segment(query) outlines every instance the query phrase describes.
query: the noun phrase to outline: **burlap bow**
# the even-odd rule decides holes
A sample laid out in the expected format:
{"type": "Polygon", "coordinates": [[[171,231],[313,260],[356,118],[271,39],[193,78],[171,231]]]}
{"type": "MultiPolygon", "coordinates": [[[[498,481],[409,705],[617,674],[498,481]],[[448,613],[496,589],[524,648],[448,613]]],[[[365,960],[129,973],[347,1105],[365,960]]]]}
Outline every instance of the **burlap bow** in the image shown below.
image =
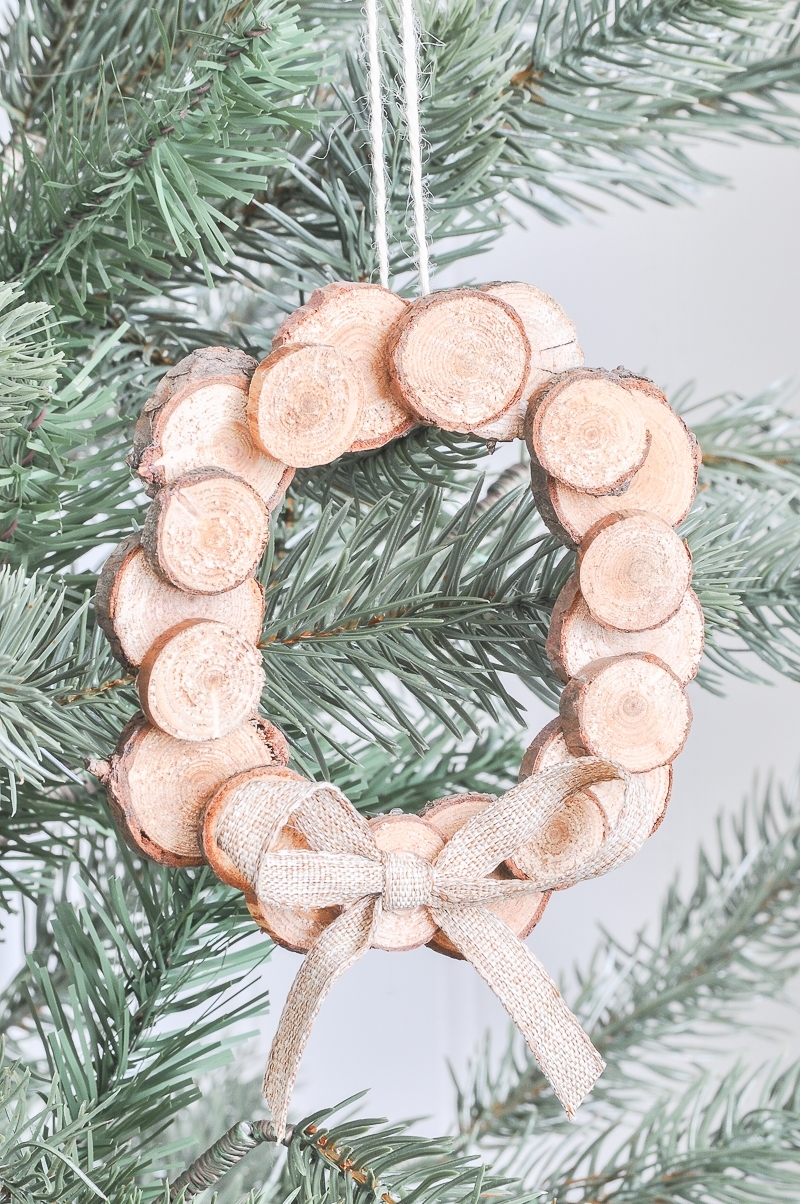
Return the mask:
{"type": "Polygon", "coordinates": [[[288,908],[343,907],[342,913],[323,930],[308,952],[289,992],[269,1056],[263,1088],[279,1138],[283,1135],[299,1063],[317,1013],[336,979],[368,950],[381,911],[426,907],[434,921],[496,993],[522,1034],[570,1118],[604,1069],[603,1061],[536,956],[485,904],[511,896],[562,888],[604,873],[632,857],[649,835],[656,817],[654,800],[643,783],[612,762],[584,757],[531,776],[491,803],[453,835],[433,863],[411,853],[386,853],[379,850],[367,821],[334,785],[291,779],[270,784],[268,798],[260,797],[257,835],[231,813],[221,821],[216,837],[264,904],[288,908]],[[590,784],[615,779],[625,782],[625,798],[614,827],[602,844],[566,877],[541,876],[522,881],[497,880],[486,876],[541,832],[570,795],[590,784]],[[289,822],[305,836],[310,851],[268,851],[276,833],[289,822]]]}

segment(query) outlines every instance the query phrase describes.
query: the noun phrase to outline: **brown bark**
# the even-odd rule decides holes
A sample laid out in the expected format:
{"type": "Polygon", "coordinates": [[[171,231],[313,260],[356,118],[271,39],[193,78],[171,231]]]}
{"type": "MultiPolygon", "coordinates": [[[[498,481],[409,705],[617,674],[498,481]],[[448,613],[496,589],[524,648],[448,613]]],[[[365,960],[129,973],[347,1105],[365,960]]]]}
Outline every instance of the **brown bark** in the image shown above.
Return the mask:
{"type": "MultiPolygon", "coordinates": [[[[642,410],[651,438],[651,446],[643,466],[633,477],[624,495],[624,508],[647,511],[655,514],[672,526],[677,526],[688,515],[694,497],[700,454],[696,440],[680,418],[671,408],[662,392],[649,381],[618,370],[610,375],[628,390],[642,410]]],[[[571,488],[544,473],[540,466],[532,467],[532,489],[543,519],[556,536],[570,546],[577,546],[595,522],[619,509],[619,500],[614,496],[597,497],[571,488]]]]}
{"type": "Polygon", "coordinates": [[[356,363],[332,347],[291,343],[273,351],[257,368],[250,387],[248,413],[250,428],[255,441],[267,454],[299,468],[331,463],[350,448],[362,422],[366,407],[367,390],[364,376],[356,363]]]}
{"type": "Polygon", "coordinates": [[[659,626],[650,630],[632,633],[613,630],[598,623],[592,616],[580,590],[577,575],[573,575],[561,591],[554,608],[546,645],[547,655],[555,673],[565,683],[594,660],[630,653],[643,652],[655,655],[669,667],[684,686],[695,677],[702,658],[704,642],[704,622],[702,610],[694,590],[687,590],[675,615],[659,626]]]}
{"type": "Polygon", "coordinates": [[[150,564],[167,582],[188,593],[209,594],[227,593],[243,583],[254,571],[267,543],[269,531],[269,512],[260,497],[247,483],[231,474],[215,470],[196,470],[160,490],[150,507],[141,534],[141,543],[150,564]]]}
{"type": "Polygon", "coordinates": [[[396,294],[376,284],[353,282],[334,282],[314,291],[306,304],[285,319],[273,339],[272,350],[296,344],[331,346],[357,365],[362,374],[365,387],[365,406],[349,447],[349,451],[361,451],[379,447],[405,434],[418,420],[391,395],[386,354],[387,337],[392,326],[409,304],[396,294]]]}
{"type": "MultiPolygon", "coordinates": [[[[488,794],[466,793],[447,797],[431,803],[424,809],[422,816],[437,829],[445,841],[449,840],[466,822],[494,801],[494,796],[488,794]]],[[[486,904],[487,908],[500,918],[521,940],[527,937],[541,918],[550,896],[549,891],[486,904]]],[[[428,943],[429,948],[457,960],[464,960],[462,955],[440,928],[428,943]]],[[[488,876],[501,880],[525,876],[519,873],[514,874],[509,864],[502,864],[488,876]]]]}
{"type": "Polygon", "coordinates": [[[594,495],[618,495],[626,490],[634,474],[641,469],[647,457],[651,440],[644,413],[627,388],[606,371],[580,368],[562,374],[539,390],[528,407],[525,435],[530,455],[548,475],[573,489],[594,495]]]}
{"type": "Polygon", "coordinates": [[[229,627],[217,622],[205,620],[186,620],[161,635],[150,648],[142,662],[137,681],[140,702],[147,718],[156,727],[179,740],[208,741],[229,735],[247,720],[255,717],[265,678],[261,655],[255,644],[245,641],[229,627]]]}
{"type": "Polygon", "coordinates": [[[688,590],[692,572],[691,556],[686,545],[669,525],[654,514],[626,509],[607,516],[592,526],[582,541],[578,555],[578,575],[581,592],[593,618],[603,626],[623,632],[641,632],[659,626],[676,614],[688,590]]]}
{"type": "Polygon", "coordinates": [[[647,653],[634,653],[594,661],[569,681],[562,695],[560,708],[563,731],[568,749],[575,755],[593,755],[617,762],[631,772],[642,773],[670,763],[679,754],[686,740],[691,722],[691,712],[687,696],[679,680],[661,660],[647,653]]]}
{"type": "Polygon", "coordinates": [[[223,622],[250,643],[257,644],[261,631],[264,612],[264,590],[258,581],[251,577],[226,594],[208,595],[190,594],[167,583],[152,569],[144,553],[137,533],[123,541],[110,555],[98,578],[94,602],[97,620],[109,641],[114,656],[128,669],[138,666],[155,640],[165,632],[188,619],[205,619],[223,622]]]}
{"type": "Polygon", "coordinates": [[[195,350],[166,374],[154,394],[145,405],[134,436],[134,447],[128,461],[147,485],[150,494],[192,471],[203,468],[222,469],[244,479],[260,496],[268,508],[274,508],[282,499],[294,473],[293,469],[265,454],[254,444],[247,419],[248,393],[256,362],[244,352],[221,347],[195,350]]]}
{"type": "Polygon", "coordinates": [[[399,402],[422,420],[446,430],[468,432],[503,415],[522,396],[530,365],[530,348],[521,319],[507,303],[480,290],[464,288],[433,293],[412,303],[392,328],[388,338],[387,351],[392,392],[399,402]]]}
{"type": "Polygon", "coordinates": [[[227,737],[205,743],[178,741],[155,728],[140,714],[126,726],[109,761],[92,764],[107,790],[110,808],[124,838],[134,850],[159,863],[176,867],[201,865],[205,860],[198,836],[198,822],[209,799],[229,777],[253,766],[284,762],[288,759],[288,747],[283,733],[265,720],[250,721],[227,737]]]}

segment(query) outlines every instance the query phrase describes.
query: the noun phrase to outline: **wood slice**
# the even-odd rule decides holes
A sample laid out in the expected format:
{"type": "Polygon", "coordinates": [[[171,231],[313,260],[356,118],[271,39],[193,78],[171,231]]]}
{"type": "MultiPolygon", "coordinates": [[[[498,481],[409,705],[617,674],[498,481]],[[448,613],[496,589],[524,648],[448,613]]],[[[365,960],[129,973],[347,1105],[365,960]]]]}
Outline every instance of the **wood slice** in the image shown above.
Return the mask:
{"type": "Polygon", "coordinates": [[[679,754],[686,740],[691,722],[691,712],[687,696],[678,678],[654,655],[638,653],[603,659],[591,663],[568,683],[562,695],[560,709],[564,736],[569,750],[577,756],[591,755],[618,762],[631,772],[642,773],[669,763],[679,754]]]}
{"type": "Polygon", "coordinates": [[[433,293],[412,303],[393,327],[386,344],[392,390],[399,402],[426,422],[451,431],[468,432],[499,417],[522,397],[530,365],[530,348],[521,319],[507,303],[478,290],[465,288],[433,293]]]}
{"type": "MultiPolygon", "coordinates": [[[[694,497],[700,454],[696,439],[669,405],[663,393],[649,381],[618,370],[610,375],[628,390],[643,412],[646,425],[651,435],[651,446],[643,466],[633,477],[623,497],[626,509],[644,510],[655,514],[672,526],[677,526],[689,513],[694,497]]],[[[563,485],[532,462],[532,490],[543,519],[553,533],[570,546],[577,546],[596,522],[619,508],[619,502],[614,496],[596,497],[563,485]]]]}
{"type": "Polygon", "coordinates": [[[206,741],[229,735],[248,719],[255,717],[265,678],[260,651],[254,644],[246,642],[232,629],[220,623],[206,620],[187,620],[159,636],[143,659],[137,681],[140,702],[147,718],[156,727],[179,740],[206,741]]]}
{"type": "Polygon", "coordinates": [[[267,543],[269,531],[269,512],[258,494],[245,482],[231,474],[213,470],[196,470],[160,490],[150,507],[141,534],[141,543],[150,564],[167,582],[184,591],[208,595],[226,593],[242,584],[254,571],[267,543]]]}
{"type": "Polygon", "coordinates": [[[493,282],[482,286],[481,290],[504,301],[516,311],[522,321],[531,349],[530,369],[520,399],[499,418],[494,421],[475,428],[474,433],[487,441],[505,441],[524,438],[524,425],[529,401],[536,390],[553,378],[553,374],[581,366],[585,360],[577,339],[577,332],[574,325],[556,302],[534,286],[521,282],[493,282]]]}
{"type": "MultiPolygon", "coordinates": [[[[549,769],[558,764],[576,759],[567,747],[563,734],[561,719],[556,718],[545,726],[527,749],[520,768],[519,782],[532,774],[549,769]]],[[[624,801],[625,786],[620,780],[598,782],[580,792],[592,798],[603,813],[606,831],[614,830],[624,801]]],[[[668,765],[635,776],[645,785],[657,803],[656,808],[657,818],[652,831],[656,830],[662,821],[670,797],[672,785],[672,766],[668,765]]]]}
{"type": "Polygon", "coordinates": [[[257,368],[250,389],[248,413],[251,432],[255,441],[265,452],[298,468],[330,463],[349,449],[361,425],[366,406],[367,389],[363,374],[357,364],[332,347],[291,343],[272,352],[257,368]]]}
{"type": "Polygon", "coordinates": [[[580,590],[577,573],[566,582],[555,604],[546,643],[546,650],[550,663],[559,679],[565,683],[594,660],[630,653],[643,652],[655,655],[667,665],[684,686],[694,678],[701,662],[704,644],[704,616],[698,599],[691,587],[687,590],[675,615],[656,628],[640,632],[617,631],[601,625],[592,616],[580,590]]]}
{"type": "MultiPolygon", "coordinates": [[[[466,793],[447,797],[431,803],[423,810],[422,817],[435,827],[445,841],[449,840],[466,822],[494,801],[494,796],[489,794],[466,793]]],[[[550,896],[550,892],[538,893],[506,900],[486,903],[487,908],[495,914],[521,939],[525,939],[540,920],[550,896]]],[[[457,960],[464,960],[463,956],[442,930],[438,929],[435,935],[428,943],[428,948],[457,960]]],[[[503,864],[488,876],[496,879],[507,880],[515,877],[523,877],[522,873],[513,873],[509,865],[503,864]]]]}
{"type": "MultiPolygon", "coordinates": [[[[376,844],[383,852],[410,853],[433,863],[446,843],[435,827],[417,815],[390,815],[374,818],[369,821],[376,844]]],[[[376,948],[395,951],[409,950],[428,943],[437,932],[437,926],[433,921],[427,908],[422,906],[403,910],[383,910],[376,926],[371,945],[376,948]]]]}
{"type": "Polygon", "coordinates": [[[144,553],[137,533],[127,538],[111,553],[98,578],[94,601],[97,620],[108,639],[115,657],[128,669],[138,666],[155,640],[165,632],[187,619],[207,619],[223,622],[249,643],[256,644],[260,637],[264,613],[264,591],[259,582],[251,577],[226,594],[208,595],[189,594],[165,582],[151,567],[144,553]]]}
{"type": "Polygon", "coordinates": [[[561,375],[537,393],[528,408],[525,435],[531,459],[536,459],[546,473],[574,489],[594,495],[617,495],[626,489],[633,476],[644,464],[651,442],[643,411],[626,388],[605,371],[581,368],[561,375]]]}
{"type": "Polygon", "coordinates": [[[253,920],[278,944],[294,952],[306,953],[323,929],[340,913],[341,908],[285,908],[263,903],[256,897],[252,887],[238,866],[248,864],[253,871],[262,852],[310,848],[306,838],[291,825],[280,823],[280,808],[275,806],[274,785],[289,780],[304,782],[304,778],[285,767],[270,765],[239,774],[223,784],[210,801],[205,812],[202,829],[202,845],[209,865],[221,880],[243,892],[253,920]]]}
{"type": "Polygon", "coordinates": [[[198,866],[205,861],[198,833],[198,821],[211,796],[229,777],[254,766],[286,763],[289,750],[284,736],[276,727],[261,719],[247,722],[230,735],[207,743],[175,740],[150,724],[139,714],[124,728],[110,761],[92,761],[89,766],[106,787],[111,809],[123,837],[136,851],[161,864],[176,867],[198,866]]]}
{"type": "Polygon", "coordinates": [[[281,502],[295,470],[262,452],[253,442],[247,416],[249,386],[257,362],[242,351],[219,347],[197,349],[167,372],[154,394],[145,405],[134,436],[134,447],[128,461],[147,484],[150,493],[198,468],[217,468],[230,472],[243,479],[256,491],[269,509],[281,502]]]}
{"type": "Polygon", "coordinates": [[[581,592],[593,618],[603,626],[626,632],[641,632],[659,626],[676,614],[688,590],[692,572],[691,556],[686,545],[671,527],[656,515],[645,512],[625,510],[609,515],[590,528],[580,546],[577,568],[581,592]]]}
{"type": "Polygon", "coordinates": [[[334,282],[314,291],[306,304],[285,319],[278,329],[272,343],[272,351],[295,343],[333,346],[361,369],[365,387],[365,406],[350,446],[349,451],[361,451],[379,447],[405,434],[416,422],[415,416],[397,402],[391,391],[386,358],[386,340],[391,327],[407,308],[408,303],[396,294],[376,284],[353,282],[334,282]]]}

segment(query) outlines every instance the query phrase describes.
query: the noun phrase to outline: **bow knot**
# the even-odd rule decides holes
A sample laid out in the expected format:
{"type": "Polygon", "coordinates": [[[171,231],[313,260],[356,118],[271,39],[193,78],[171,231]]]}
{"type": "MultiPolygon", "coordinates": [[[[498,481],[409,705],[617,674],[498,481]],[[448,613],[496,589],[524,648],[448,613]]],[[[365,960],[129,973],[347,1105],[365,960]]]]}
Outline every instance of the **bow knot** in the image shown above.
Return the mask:
{"type": "Polygon", "coordinates": [[[334,785],[283,777],[270,782],[267,772],[255,796],[249,786],[230,802],[216,829],[216,839],[263,903],[291,909],[336,907],[342,910],[315,938],[289,992],[269,1057],[264,1088],[279,1139],[285,1128],[289,1103],[301,1056],[320,1006],[336,979],[375,943],[383,913],[425,908],[429,917],[492,988],[521,1032],[570,1118],[603,1070],[603,1061],[536,956],[489,907],[490,902],[562,888],[604,873],[632,857],[649,835],[656,817],[656,802],[641,780],[613,763],[596,758],[579,758],[530,776],[468,820],[429,861],[411,850],[381,851],[369,823],[334,785]],[[613,827],[599,847],[586,848],[562,874],[542,870],[523,880],[499,880],[492,872],[541,834],[571,795],[596,782],[615,779],[625,782],[624,801],[613,827]],[[307,849],[274,850],[273,843],[286,824],[306,839],[307,849]]]}
{"type": "Polygon", "coordinates": [[[430,861],[414,853],[406,852],[383,852],[381,856],[383,867],[383,887],[381,899],[382,907],[388,911],[399,911],[412,909],[431,904],[434,882],[434,868],[430,861]]]}

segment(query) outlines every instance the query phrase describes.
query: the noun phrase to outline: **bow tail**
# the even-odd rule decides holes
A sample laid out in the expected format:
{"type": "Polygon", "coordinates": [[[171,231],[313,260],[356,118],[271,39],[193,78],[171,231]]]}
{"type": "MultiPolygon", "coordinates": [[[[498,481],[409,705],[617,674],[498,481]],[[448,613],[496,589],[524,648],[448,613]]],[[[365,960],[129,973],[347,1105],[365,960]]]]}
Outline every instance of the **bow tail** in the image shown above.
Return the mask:
{"type": "Polygon", "coordinates": [[[445,904],[430,908],[434,920],[492,989],[524,1036],[540,1068],[571,1120],[605,1067],[604,1062],[542,965],[532,952],[500,919],[481,904],[450,906],[445,904]]]}
{"type": "Polygon", "coordinates": [[[376,901],[375,896],[367,896],[348,908],[321,932],[306,956],[295,978],[284,1006],[270,1052],[263,1085],[263,1093],[271,1110],[273,1126],[280,1142],[285,1132],[289,1105],[301,1058],[313,1024],[324,1000],[337,978],[367,951],[373,926],[376,901]]]}

